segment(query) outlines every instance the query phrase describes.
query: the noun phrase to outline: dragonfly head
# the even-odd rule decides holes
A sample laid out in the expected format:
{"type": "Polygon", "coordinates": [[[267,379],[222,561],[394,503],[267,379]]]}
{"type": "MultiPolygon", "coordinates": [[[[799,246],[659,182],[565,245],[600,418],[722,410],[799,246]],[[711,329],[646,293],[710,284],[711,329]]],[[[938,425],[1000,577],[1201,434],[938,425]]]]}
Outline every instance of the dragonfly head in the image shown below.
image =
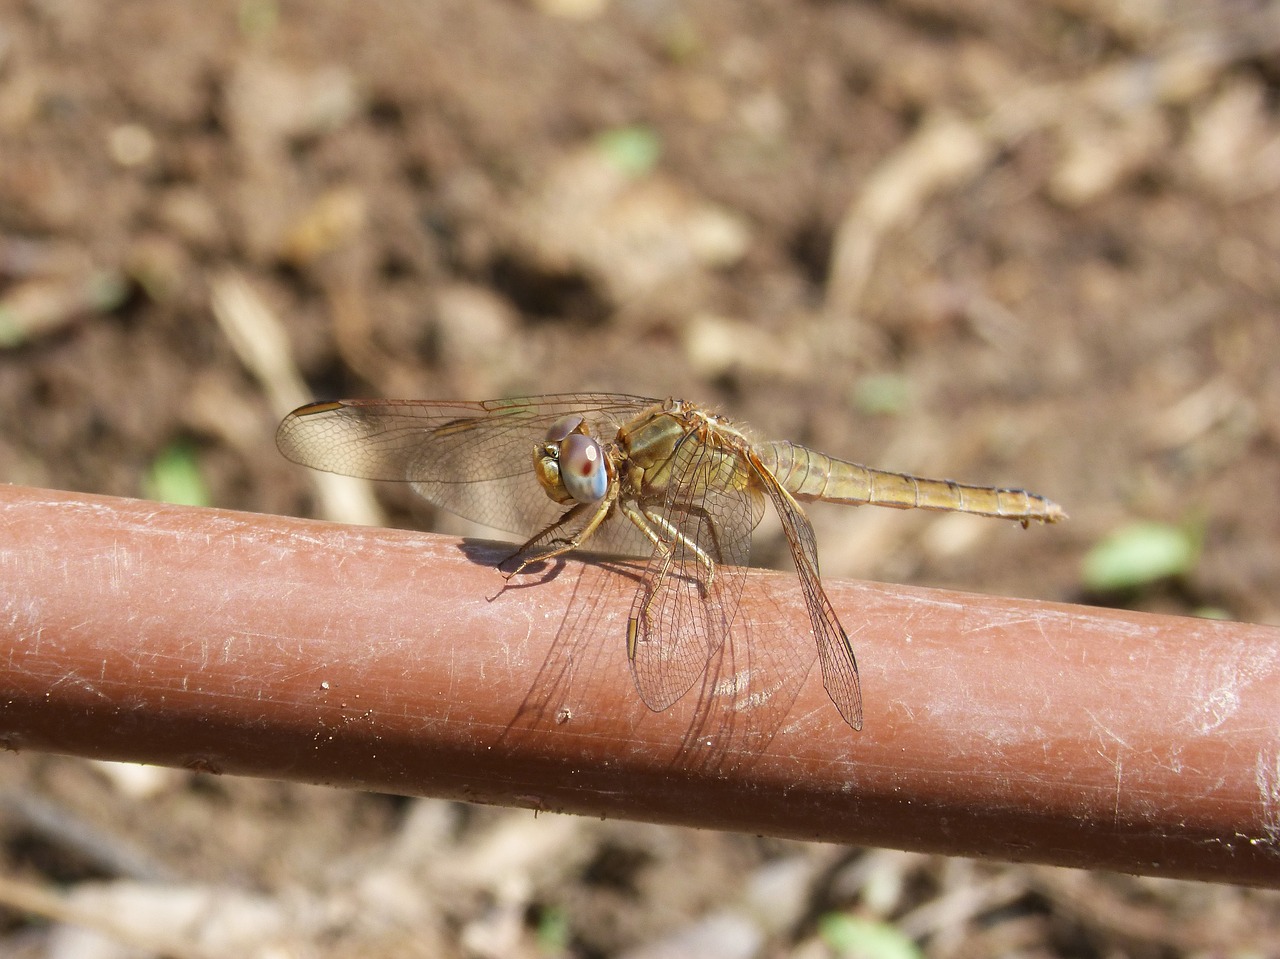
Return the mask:
{"type": "Polygon", "coordinates": [[[607,492],[609,477],[607,459],[601,446],[589,433],[585,420],[580,415],[570,414],[555,422],[548,430],[543,442],[535,445],[533,457],[535,474],[540,484],[551,499],[562,504],[599,502],[607,492]]]}

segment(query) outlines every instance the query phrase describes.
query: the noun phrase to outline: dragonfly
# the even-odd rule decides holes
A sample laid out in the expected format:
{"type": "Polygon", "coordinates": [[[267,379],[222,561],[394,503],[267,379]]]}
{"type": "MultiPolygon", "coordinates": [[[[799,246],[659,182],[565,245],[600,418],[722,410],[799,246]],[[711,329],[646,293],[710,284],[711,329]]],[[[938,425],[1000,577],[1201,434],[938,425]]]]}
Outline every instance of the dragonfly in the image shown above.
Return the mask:
{"type": "Polygon", "coordinates": [[[277,447],[291,461],[315,469],[373,480],[405,482],[434,505],[487,526],[528,537],[500,567],[516,564],[512,574],[584,546],[611,554],[646,558],[627,622],[626,653],[638,694],[649,708],[661,712],[682,698],[704,674],[729,637],[745,582],[752,534],[769,502],[777,513],[792,557],[816,642],[825,689],[845,722],[855,730],[863,728],[862,695],[854,650],[821,584],[815,533],[800,503],[816,501],[962,512],[1028,523],[1054,523],[1067,516],[1058,504],[1026,490],[964,484],[877,469],[833,457],[787,441],[758,439],[748,428],[693,402],[608,393],[564,393],[477,402],[455,401],[351,399],[308,404],[285,416],[277,432],[277,447]]]}

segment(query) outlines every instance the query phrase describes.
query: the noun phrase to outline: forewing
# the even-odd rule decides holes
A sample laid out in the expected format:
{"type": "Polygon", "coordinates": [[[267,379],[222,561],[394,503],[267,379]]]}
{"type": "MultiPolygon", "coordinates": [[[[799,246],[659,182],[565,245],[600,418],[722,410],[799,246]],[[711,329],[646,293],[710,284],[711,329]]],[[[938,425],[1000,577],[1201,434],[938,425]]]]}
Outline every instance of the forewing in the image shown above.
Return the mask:
{"type": "MultiPolygon", "coordinates": [[[[559,394],[481,402],[394,400],[346,400],[308,405],[286,416],[277,433],[277,447],[290,460],[316,469],[375,480],[411,482],[417,492],[439,507],[480,523],[528,537],[558,519],[566,508],[550,499],[536,480],[532,452],[554,422],[571,412],[583,415],[596,439],[611,443],[619,427],[659,401],[641,397],[612,394],[559,394]]],[[[637,531],[612,535],[605,529],[596,544],[617,549],[642,540],[637,531]]]]}
{"type": "Polygon", "coordinates": [[[733,449],[719,449],[700,443],[693,434],[675,452],[666,487],[637,502],[651,528],[664,542],[652,554],[634,601],[629,628],[630,653],[635,681],[642,699],[651,709],[664,710],[688,692],[724,645],[737,610],[749,558],[750,534],[761,512],[757,493],[745,485],[742,458],[733,449]]]}
{"type": "Polygon", "coordinates": [[[817,643],[825,688],[845,721],[856,730],[862,729],[862,700],[857,665],[851,645],[820,582],[816,541],[812,526],[795,500],[780,484],[774,475],[752,454],[753,467],[762,486],[772,502],[781,521],[800,581],[817,643]]]}

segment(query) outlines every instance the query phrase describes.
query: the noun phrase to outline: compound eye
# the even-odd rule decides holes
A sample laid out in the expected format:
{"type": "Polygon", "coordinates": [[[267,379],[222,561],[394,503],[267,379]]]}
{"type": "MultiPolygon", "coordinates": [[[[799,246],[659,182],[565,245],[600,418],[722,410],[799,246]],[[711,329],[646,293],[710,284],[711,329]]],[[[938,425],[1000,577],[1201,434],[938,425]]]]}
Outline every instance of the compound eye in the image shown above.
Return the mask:
{"type": "Polygon", "coordinates": [[[579,503],[594,503],[602,499],[607,491],[608,479],[603,453],[599,444],[593,439],[580,433],[571,432],[560,442],[558,458],[561,482],[572,498],[579,503]]]}
{"type": "Polygon", "coordinates": [[[583,422],[583,416],[576,414],[568,414],[553,423],[548,429],[544,440],[549,443],[559,443],[580,427],[583,422]]]}

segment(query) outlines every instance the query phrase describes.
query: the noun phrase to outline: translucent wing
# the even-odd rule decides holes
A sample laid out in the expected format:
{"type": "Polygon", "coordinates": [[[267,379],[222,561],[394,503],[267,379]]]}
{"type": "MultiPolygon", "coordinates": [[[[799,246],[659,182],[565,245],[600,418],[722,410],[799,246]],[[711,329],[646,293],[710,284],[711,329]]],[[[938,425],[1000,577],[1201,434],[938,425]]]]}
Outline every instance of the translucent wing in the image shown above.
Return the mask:
{"type": "Polygon", "coordinates": [[[812,526],[795,500],[753,452],[748,454],[760,482],[775,508],[782,524],[800,581],[817,643],[825,688],[846,722],[856,730],[862,728],[862,703],[859,677],[855,657],[850,643],[820,582],[816,542],[812,526]]]}
{"type": "Polygon", "coordinates": [[[763,512],[760,493],[749,485],[740,453],[694,441],[692,436],[676,448],[666,487],[636,504],[664,545],[655,549],[633,603],[628,640],[634,678],[642,699],[651,709],[662,710],[679,700],[701,677],[726,640],[737,608],[746,575],[751,532],[763,512]]]}
{"type": "MultiPolygon", "coordinates": [[[[481,402],[393,400],[345,400],[304,406],[285,417],[277,433],[277,446],[289,460],[320,470],[371,479],[413,483],[415,490],[435,505],[477,522],[524,536],[534,535],[560,517],[566,508],[550,500],[538,482],[533,468],[533,451],[553,423],[572,412],[584,416],[595,437],[610,443],[620,426],[661,401],[642,397],[613,394],[556,394],[481,402]]],[[[652,546],[630,522],[611,519],[590,541],[591,546],[644,556],[652,546]]]]}

